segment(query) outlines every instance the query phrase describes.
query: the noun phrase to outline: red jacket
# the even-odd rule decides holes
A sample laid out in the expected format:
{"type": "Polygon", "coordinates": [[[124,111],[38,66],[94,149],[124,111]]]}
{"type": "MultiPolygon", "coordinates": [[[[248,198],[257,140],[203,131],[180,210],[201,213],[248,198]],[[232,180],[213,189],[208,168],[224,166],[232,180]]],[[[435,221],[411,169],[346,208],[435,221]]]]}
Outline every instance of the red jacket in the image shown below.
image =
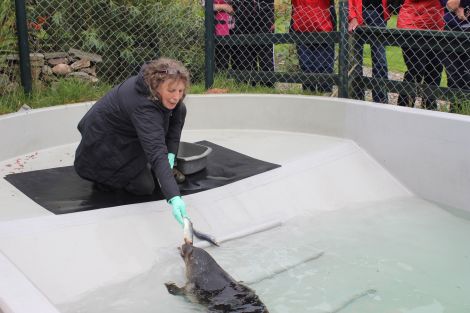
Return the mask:
{"type": "MultiPolygon", "coordinates": [[[[357,19],[359,25],[362,25],[364,21],[363,22],[362,5],[362,0],[348,0],[349,2],[349,21],[350,21],[355,18],[357,19]]],[[[390,18],[390,13],[387,6],[387,0],[382,0],[383,12],[385,22],[386,21],[390,18]]]]}
{"type": "Polygon", "coordinates": [[[432,30],[442,30],[444,27],[444,9],[439,0],[405,0],[400,10],[398,17],[397,28],[432,30]]]}
{"type": "Polygon", "coordinates": [[[292,30],[299,32],[323,32],[321,31],[329,32],[333,30],[333,24],[330,11],[330,0],[292,0],[292,30]]]}

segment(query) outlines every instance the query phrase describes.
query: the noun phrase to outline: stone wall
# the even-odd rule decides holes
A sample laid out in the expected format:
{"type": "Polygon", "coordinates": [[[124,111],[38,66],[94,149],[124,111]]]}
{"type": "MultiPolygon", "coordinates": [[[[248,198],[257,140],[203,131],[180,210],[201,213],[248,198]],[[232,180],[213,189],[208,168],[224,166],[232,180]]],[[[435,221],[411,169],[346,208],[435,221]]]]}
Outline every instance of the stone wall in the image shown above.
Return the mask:
{"type": "MultiPolygon", "coordinates": [[[[96,71],[98,64],[102,62],[102,57],[96,54],[90,53],[75,49],[71,49],[67,52],[35,53],[30,54],[31,71],[33,84],[51,83],[61,78],[76,78],[95,83],[99,81],[96,71]]],[[[19,72],[19,55],[8,55],[6,58],[6,65],[0,69],[0,90],[8,92],[17,89],[20,83],[19,72]]]]}

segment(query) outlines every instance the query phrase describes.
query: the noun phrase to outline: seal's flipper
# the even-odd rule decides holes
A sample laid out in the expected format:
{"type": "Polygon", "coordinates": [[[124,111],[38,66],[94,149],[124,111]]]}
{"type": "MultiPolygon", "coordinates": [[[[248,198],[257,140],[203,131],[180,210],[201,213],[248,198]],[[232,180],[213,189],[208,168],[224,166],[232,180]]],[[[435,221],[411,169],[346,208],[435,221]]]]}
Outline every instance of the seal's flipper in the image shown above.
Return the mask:
{"type": "Polygon", "coordinates": [[[169,283],[165,283],[165,285],[169,293],[173,295],[184,295],[185,293],[185,292],[184,288],[180,287],[178,287],[175,283],[171,282],[167,282],[169,283]]]}

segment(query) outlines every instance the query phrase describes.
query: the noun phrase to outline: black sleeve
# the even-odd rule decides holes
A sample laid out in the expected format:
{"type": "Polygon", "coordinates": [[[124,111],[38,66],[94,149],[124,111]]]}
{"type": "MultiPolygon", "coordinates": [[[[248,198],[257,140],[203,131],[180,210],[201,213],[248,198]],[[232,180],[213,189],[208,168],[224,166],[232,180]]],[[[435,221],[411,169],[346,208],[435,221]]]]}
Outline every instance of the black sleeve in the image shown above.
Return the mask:
{"type": "Polygon", "coordinates": [[[167,156],[168,151],[165,140],[164,116],[161,114],[153,103],[149,102],[149,103],[139,105],[134,111],[131,117],[132,122],[137,132],[138,137],[156,178],[157,178],[164,196],[168,200],[175,196],[179,196],[180,192],[176,182],[172,174],[167,156]]]}
{"type": "Polygon", "coordinates": [[[168,151],[176,155],[178,150],[179,143],[181,138],[181,133],[184,126],[186,114],[187,110],[185,105],[182,101],[173,111],[169,123],[169,127],[168,132],[166,138],[166,143],[168,151]]]}

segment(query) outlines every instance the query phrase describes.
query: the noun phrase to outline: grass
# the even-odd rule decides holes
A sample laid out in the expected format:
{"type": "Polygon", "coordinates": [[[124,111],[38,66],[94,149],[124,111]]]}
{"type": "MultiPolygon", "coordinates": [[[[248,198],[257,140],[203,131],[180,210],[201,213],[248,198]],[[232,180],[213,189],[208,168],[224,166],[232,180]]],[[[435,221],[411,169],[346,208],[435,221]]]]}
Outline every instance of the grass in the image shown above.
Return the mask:
{"type": "MultiPolygon", "coordinates": [[[[95,84],[75,79],[62,79],[50,86],[36,86],[33,90],[32,95],[28,96],[20,89],[6,95],[0,96],[0,114],[12,113],[18,111],[24,103],[33,108],[38,108],[54,106],[63,104],[97,100],[112,88],[112,86],[104,83],[99,83],[95,84]]],[[[283,94],[312,94],[314,93],[303,92],[299,84],[288,89],[281,90],[258,85],[254,86],[244,83],[240,83],[223,75],[216,75],[213,87],[213,89],[217,88],[232,93],[283,94]]],[[[204,82],[200,82],[191,85],[188,94],[202,94],[206,93],[204,82]]]]}
{"type": "Polygon", "coordinates": [[[3,114],[15,112],[24,104],[26,104],[33,108],[47,107],[61,104],[72,103],[95,100],[104,95],[111,87],[110,85],[103,83],[93,83],[75,79],[63,79],[51,84],[51,86],[35,86],[31,95],[26,95],[20,88],[13,92],[0,96],[0,114],[3,114]]]}
{"type": "MultiPolygon", "coordinates": [[[[0,114],[5,114],[15,112],[24,104],[28,104],[31,108],[37,108],[46,107],[63,104],[97,100],[113,87],[103,83],[94,84],[79,80],[64,79],[58,81],[50,87],[35,88],[32,96],[27,96],[20,90],[0,97],[0,114]]],[[[316,95],[314,93],[303,91],[300,84],[288,84],[290,88],[270,88],[258,85],[252,86],[251,84],[241,83],[220,74],[215,77],[213,89],[221,89],[220,92],[237,93],[270,94],[295,94],[316,95]]],[[[456,99],[458,105],[455,113],[467,115],[470,115],[470,101],[463,101],[456,99]]],[[[188,94],[206,94],[204,82],[200,82],[191,85],[188,94]]]]}
{"type": "MultiPolygon", "coordinates": [[[[260,85],[253,86],[250,84],[238,82],[234,79],[232,79],[220,74],[215,76],[214,81],[213,87],[210,89],[218,89],[223,93],[242,93],[265,94],[313,94],[302,91],[300,84],[289,84],[289,88],[271,88],[260,85]]],[[[194,94],[202,94],[207,93],[203,82],[192,85],[190,89],[189,93],[194,94]]]]}

